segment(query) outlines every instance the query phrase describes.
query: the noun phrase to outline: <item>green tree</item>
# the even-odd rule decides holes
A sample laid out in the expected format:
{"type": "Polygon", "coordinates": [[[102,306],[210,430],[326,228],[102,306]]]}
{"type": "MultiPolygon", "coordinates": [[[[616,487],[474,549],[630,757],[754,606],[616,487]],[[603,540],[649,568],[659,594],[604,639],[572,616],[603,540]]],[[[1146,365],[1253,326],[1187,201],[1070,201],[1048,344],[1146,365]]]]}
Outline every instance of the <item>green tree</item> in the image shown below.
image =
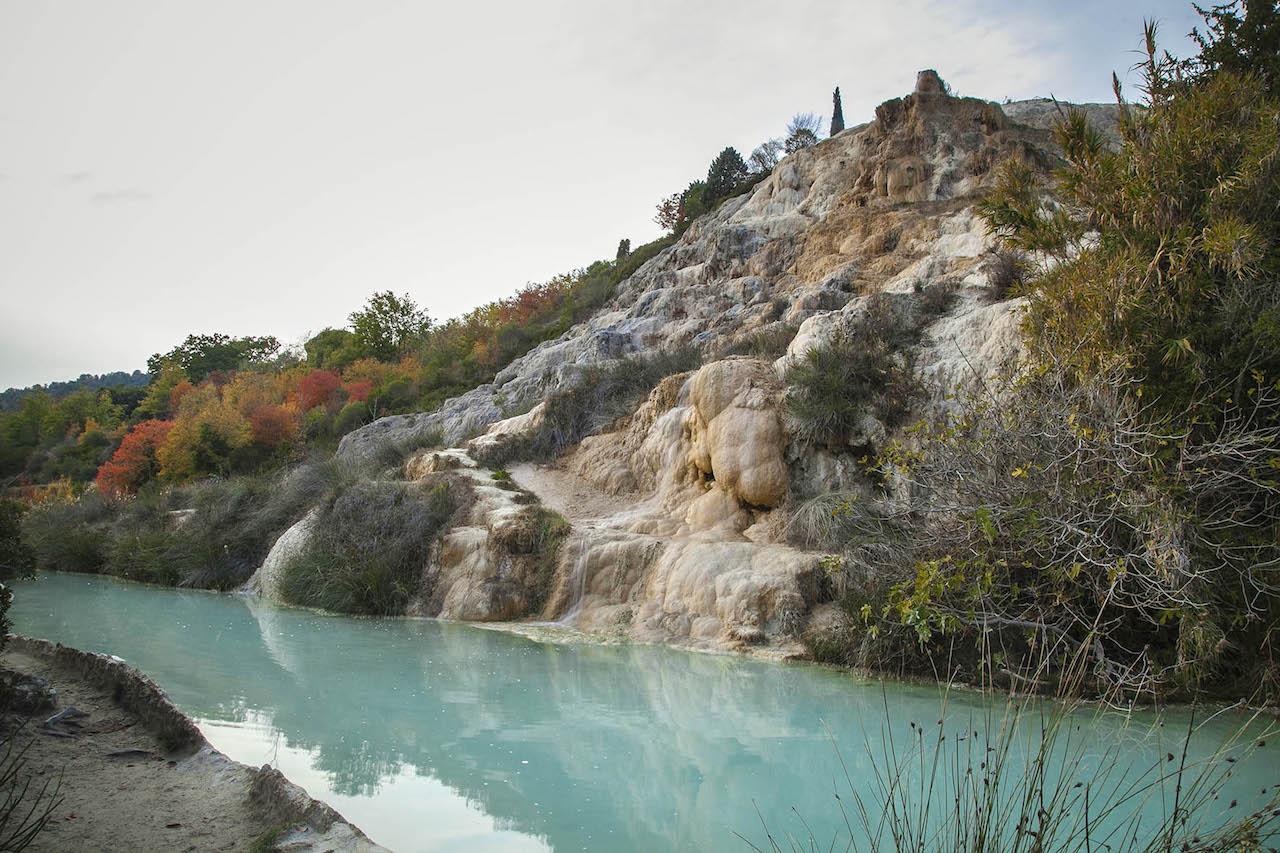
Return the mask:
{"type": "Polygon", "coordinates": [[[408,294],[398,298],[391,290],[373,294],[364,309],[352,313],[349,318],[357,345],[379,360],[388,362],[399,360],[414,344],[418,342],[430,327],[431,319],[414,301],[408,294]]]}
{"type": "Polygon", "coordinates": [[[746,165],[741,156],[734,147],[726,147],[711,163],[708,170],[705,195],[708,199],[715,200],[729,195],[746,178],[748,173],[746,165]]]}
{"type": "Polygon", "coordinates": [[[833,112],[830,124],[830,135],[833,136],[844,130],[845,126],[842,110],[842,105],[839,87],[836,87],[833,94],[833,112]]]}
{"type": "MultiPolygon", "coordinates": [[[[24,542],[21,536],[21,519],[27,508],[24,504],[6,499],[0,499],[0,580],[8,581],[13,578],[29,578],[35,575],[35,554],[31,547],[24,542]]],[[[0,583],[0,651],[4,648],[11,632],[12,624],[7,615],[13,596],[12,590],[4,583],[0,583]]]]}
{"type": "Polygon", "coordinates": [[[354,334],[346,329],[326,328],[305,342],[306,359],[308,367],[319,370],[328,369],[339,370],[362,356],[354,334]]]}
{"type": "Polygon", "coordinates": [[[6,580],[18,577],[32,577],[35,571],[35,556],[33,550],[21,538],[21,519],[26,510],[26,506],[20,502],[6,499],[0,499],[0,580],[6,580]]]}
{"type": "Polygon", "coordinates": [[[158,371],[152,374],[152,381],[143,400],[135,408],[131,416],[134,423],[149,420],[167,420],[170,416],[170,401],[173,388],[185,381],[190,381],[185,370],[172,362],[164,362],[158,371]]]}
{"type": "Polygon", "coordinates": [[[166,364],[174,365],[185,371],[192,383],[198,384],[211,373],[217,371],[231,371],[267,361],[280,350],[279,340],[271,336],[233,338],[220,332],[209,335],[189,335],[184,342],[165,354],[155,354],[147,360],[148,372],[154,376],[160,373],[166,364]]]}
{"type": "Polygon", "coordinates": [[[694,220],[706,213],[710,208],[706,182],[702,181],[695,181],[690,183],[681,196],[680,212],[681,226],[686,227],[694,220]]]}
{"type": "Polygon", "coordinates": [[[1201,77],[1223,71],[1242,75],[1258,74],[1270,94],[1276,94],[1280,86],[1280,4],[1273,0],[1233,0],[1228,3],[1215,5],[1206,9],[1193,6],[1204,20],[1205,32],[1195,28],[1190,35],[1200,48],[1200,55],[1185,65],[1192,75],[1201,77]]]}
{"type": "Polygon", "coordinates": [[[620,261],[627,257],[630,253],[631,249],[631,242],[629,238],[623,238],[619,243],[615,260],[620,261]]]}
{"type": "Polygon", "coordinates": [[[6,426],[7,437],[12,446],[32,448],[38,446],[45,435],[45,424],[54,404],[52,398],[42,389],[38,389],[23,399],[22,408],[8,419],[6,426]]]}

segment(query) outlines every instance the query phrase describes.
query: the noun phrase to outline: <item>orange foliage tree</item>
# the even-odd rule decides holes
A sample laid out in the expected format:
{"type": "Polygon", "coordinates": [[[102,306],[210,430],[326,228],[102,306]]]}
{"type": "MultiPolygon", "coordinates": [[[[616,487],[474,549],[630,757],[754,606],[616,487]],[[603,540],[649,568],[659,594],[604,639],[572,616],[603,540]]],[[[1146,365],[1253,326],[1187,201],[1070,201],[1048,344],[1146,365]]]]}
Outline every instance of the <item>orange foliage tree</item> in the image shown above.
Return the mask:
{"type": "Polygon", "coordinates": [[[134,494],[141,485],[155,477],[158,471],[157,450],[165,441],[173,425],[172,421],[148,420],[138,424],[125,436],[120,446],[109,460],[100,467],[96,480],[99,489],[106,494],[134,494]]]}
{"type": "Polygon", "coordinates": [[[272,450],[284,444],[296,442],[298,435],[298,425],[295,413],[285,406],[275,405],[265,405],[258,408],[248,419],[253,443],[267,450],[272,450]]]}

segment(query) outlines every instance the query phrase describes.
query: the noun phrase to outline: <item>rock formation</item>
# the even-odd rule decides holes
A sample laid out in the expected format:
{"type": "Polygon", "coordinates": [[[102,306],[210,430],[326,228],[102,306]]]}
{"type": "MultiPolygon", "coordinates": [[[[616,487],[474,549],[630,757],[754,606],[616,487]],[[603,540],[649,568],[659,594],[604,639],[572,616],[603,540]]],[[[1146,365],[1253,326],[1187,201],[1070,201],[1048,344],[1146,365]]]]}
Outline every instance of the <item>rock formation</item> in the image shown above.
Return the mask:
{"type": "MultiPolygon", "coordinates": [[[[539,426],[545,407],[504,421],[503,406],[525,407],[576,381],[584,368],[641,353],[694,345],[709,359],[698,371],[664,380],[634,413],[604,433],[586,438],[551,470],[529,465],[515,472],[517,480],[554,509],[569,506],[540,491],[551,477],[567,478],[619,511],[568,514],[572,529],[559,549],[550,586],[511,554],[503,527],[518,526],[526,507],[492,483],[462,449],[420,454],[409,462],[408,476],[422,476],[447,464],[475,483],[479,495],[464,524],[447,535],[427,573],[433,593],[416,606],[419,613],[459,619],[502,620],[525,617],[693,646],[798,652],[801,633],[824,597],[821,556],[781,544],[787,503],[827,491],[870,489],[855,460],[900,433],[868,409],[843,447],[812,447],[792,439],[785,411],[784,370],[811,347],[846,333],[878,298],[915,336],[902,356],[926,389],[917,414],[934,415],[946,409],[955,386],[979,382],[1019,353],[1019,300],[999,300],[991,292],[993,242],[972,206],[1004,161],[1017,159],[1045,173],[1059,162],[1040,102],[998,104],[950,96],[936,71],[922,71],[913,93],[878,106],[874,120],[785,158],[766,180],[694,223],[676,243],[642,266],[595,316],[511,363],[496,378],[429,413],[386,417],[344,437],[337,455],[350,460],[372,459],[381,445],[441,430],[445,447],[491,447],[539,426]],[[777,362],[715,355],[760,334],[795,331],[794,338],[777,362]]],[[[1088,113],[1106,124],[1107,108],[1091,104],[1088,113]]]]}

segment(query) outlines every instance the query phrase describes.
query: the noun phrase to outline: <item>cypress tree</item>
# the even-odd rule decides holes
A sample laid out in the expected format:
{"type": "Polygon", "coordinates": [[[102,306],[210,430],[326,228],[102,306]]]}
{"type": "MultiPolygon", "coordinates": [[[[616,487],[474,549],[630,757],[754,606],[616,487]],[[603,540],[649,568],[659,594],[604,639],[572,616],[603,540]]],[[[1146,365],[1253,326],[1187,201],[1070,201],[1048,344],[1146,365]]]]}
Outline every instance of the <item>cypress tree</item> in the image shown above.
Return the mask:
{"type": "Polygon", "coordinates": [[[838,86],[833,93],[833,113],[830,125],[829,135],[833,136],[842,131],[845,127],[842,111],[840,92],[838,86]]]}

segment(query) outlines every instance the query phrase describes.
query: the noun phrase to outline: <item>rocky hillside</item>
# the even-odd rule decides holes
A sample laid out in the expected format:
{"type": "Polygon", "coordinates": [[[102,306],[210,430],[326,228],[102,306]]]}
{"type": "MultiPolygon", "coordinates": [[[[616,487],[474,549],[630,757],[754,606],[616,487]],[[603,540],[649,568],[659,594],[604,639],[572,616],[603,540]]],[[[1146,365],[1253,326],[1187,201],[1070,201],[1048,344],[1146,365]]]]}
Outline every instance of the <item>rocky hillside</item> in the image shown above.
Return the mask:
{"type": "MultiPolygon", "coordinates": [[[[957,385],[978,382],[1017,353],[1020,300],[1003,298],[1000,261],[973,204],[1004,161],[1017,159],[1044,173],[1060,162],[1047,129],[1049,102],[996,103],[950,96],[936,73],[925,71],[911,94],[879,105],[874,119],[784,159],[764,182],[696,222],[675,244],[644,265],[597,315],[507,366],[493,382],[447,402],[437,412],[384,418],[343,438],[339,459],[374,460],[382,448],[439,433],[446,449],[422,451],[407,462],[406,477],[467,480],[472,498],[425,572],[415,612],[455,619],[561,621],[576,627],[692,646],[803,653],[805,633],[833,614],[821,555],[785,544],[789,509],[809,497],[835,491],[884,495],[886,484],[867,477],[860,462],[916,420],[941,413],[957,385]],[[703,366],[662,380],[638,409],[569,449],[554,465],[513,466],[515,486],[496,481],[477,460],[506,459],[500,450],[546,425],[550,394],[582,382],[592,367],[684,347],[696,347],[703,366]],[[787,366],[802,362],[812,347],[859,336],[892,349],[888,366],[920,381],[908,412],[868,399],[838,438],[807,434],[786,414],[787,366]],[[565,515],[571,527],[547,567],[528,557],[537,504],[565,515]],[[790,343],[761,359],[759,341],[790,343]]],[[[283,537],[254,583],[270,596],[274,590],[271,569],[306,537],[308,520],[283,537]]],[[[1100,125],[1115,124],[1111,108],[1092,105],[1087,110],[1100,125]]]]}

